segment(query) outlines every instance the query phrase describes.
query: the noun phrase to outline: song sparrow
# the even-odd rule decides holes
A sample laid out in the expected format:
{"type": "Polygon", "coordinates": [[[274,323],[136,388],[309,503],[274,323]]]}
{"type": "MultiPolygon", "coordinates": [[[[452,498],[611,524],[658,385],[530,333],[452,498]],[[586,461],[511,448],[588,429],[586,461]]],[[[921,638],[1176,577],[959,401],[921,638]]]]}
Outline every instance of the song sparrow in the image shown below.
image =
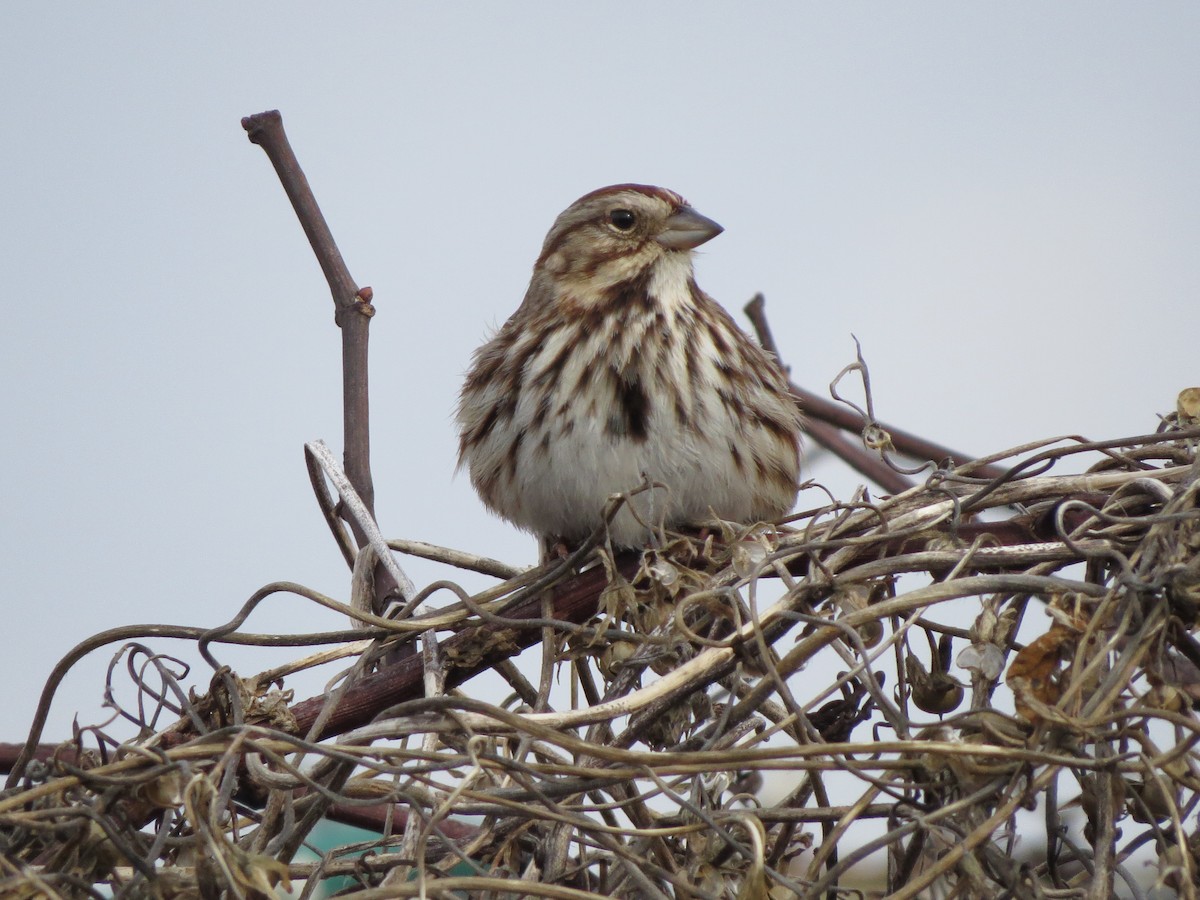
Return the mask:
{"type": "Polygon", "coordinates": [[[627,183],[599,189],[580,198],[558,217],[546,238],[523,303],[492,339],[477,350],[462,390],[457,416],[460,433],[459,467],[467,466],[474,486],[489,509],[547,542],[578,543],[600,525],[607,498],[648,482],[657,486],[634,496],[608,526],[615,547],[642,547],[656,527],[691,526],[715,519],[744,523],[777,518],[789,510],[797,495],[800,416],[776,361],[741,331],[726,312],[694,283],[691,251],[724,230],[669,189],[627,183]]]}

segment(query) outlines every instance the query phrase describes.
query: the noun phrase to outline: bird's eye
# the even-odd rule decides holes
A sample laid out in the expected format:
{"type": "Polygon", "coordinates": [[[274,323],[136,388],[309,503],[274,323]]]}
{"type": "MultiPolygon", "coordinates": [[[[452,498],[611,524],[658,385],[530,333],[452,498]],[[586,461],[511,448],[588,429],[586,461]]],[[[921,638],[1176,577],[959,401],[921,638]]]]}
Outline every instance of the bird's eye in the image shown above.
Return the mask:
{"type": "Polygon", "coordinates": [[[628,231],[632,229],[636,223],[636,215],[631,211],[623,208],[612,210],[609,215],[609,222],[616,228],[621,231],[628,231]]]}

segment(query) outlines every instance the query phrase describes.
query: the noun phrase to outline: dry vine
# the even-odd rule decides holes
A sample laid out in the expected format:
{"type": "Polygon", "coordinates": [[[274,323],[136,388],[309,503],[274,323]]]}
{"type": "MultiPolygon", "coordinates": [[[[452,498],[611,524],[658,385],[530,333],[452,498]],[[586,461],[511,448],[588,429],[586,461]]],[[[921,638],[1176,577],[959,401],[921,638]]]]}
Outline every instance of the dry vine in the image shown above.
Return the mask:
{"type": "MultiPolygon", "coordinates": [[[[219,629],[119,628],[76,648],[54,672],[45,699],[81,654],[113,642],[136,695],[121,703],[110,677],[108,702],[138,733],[126,741],[86,727],[61,747],[39,746],[39,723],[0,800],[0,895],[98,897],[97,884],[119,897],[264,897],[288,887],[303,898],[334,889],[349,897],[862,897],[871,878],[887,897],[1141,897],[1155,884],[1192,898],[1200,881],[1196,704],[1200,703],[1200,486],[1198,394],[1188,391],[1157,433],[1096,443],[1065,437],[932,468],[924,482],[877,500],[864,494],[798,514],[782,526],[720,527],[703,536],[666,534],[641,556],[612,556],[600,535],[568,560],[521,573],[495,561],[408,541],[383,544],[369,510],[318,445],[309,448],[315,483],[330,525],[348,517],[358,548],[342,532],[339,543],[355,571],[344,602],[291,583],[265,586],[219,629]],[[239,629],[255,605],[283,591],[347,614],[355,628],[312,635],[253,635],[239,629]],[[498,584],[472,596],[448,578],[414,593],[390,550],[496,576],[498,584]],[[219,659],[222,643],[326,648],[252,677],[240,677],[219,659]],[[316,826],[328,818],[368,826],[377,837],[297,860],[316,826]],[[193,639],[213,672],[200,693],[177,662],[142,642],[163,637],[193,639]],[[326,693],[296,704],[283,686],[293,673],[341,659],[347,667],[326,693]],[[483,702],[469,679],[484,672],[505,682],[506,701],[483,702]],[[395,603],[391,617],[380,614],[380,572],[395,603]]],[[[893,437],[866,410],[868,440],[888,457],[893,437]]]]}
{"type": "MultiPolygon", "coordinates": [[[[69,895],[105,881],[128,897],[228,890],[231,896],[259,896],[290,880],[308,896],[323,880],[345,875],[347,896],[475,896],[620,897],[851,896],[855,869],[869,857],[886,859],[889,897],[1110,896],[1116,880],[1135,896],[1148,878],[1129,862],[1138,852],[1157,863],[1157,879],[1186,895],[1196,885],[1197,646],[1193,637],[1200,600],[1200,475],[1196,425],[1104,444],[1101,460],[1082,475],[1051,475],[1049,468],[1096,446],[1067,440],[992,458],[1010,464],[1008,479],[985,484],[964,468],[938,471],[925,484],[886,500],[829,504],[780,530],[761,528],[698,539],[675,535],[637,560],[616,561],[597,551],[607,570],[600,617],[581,625],[542,617],[538,684],[507,662],[493,668],[512,688],[509,702],[495,706],[442,687],[465,660],[447,658],[437,635],[488,625],[493,640],[504,640],[504,608],[529,591],[547,593],[538,572],[524,573],[472,598],[390,622],[339,604],[373,629],[314,637],[356,660],[343,683],[318,701],[325,713],[384,650],[421,642],[426,696],[398,703],[362,727],[323,739],[320,715],[302,733],[278,686],[286,671],[240,679],[214,659],[211,691],[193,696],[165,658],[131,643],[124,657],[140,688],[135,709],[123,709],[142,735],[121,744],[85,729],[56,758],[31,764],[0,802],[6,866],[0,890],[69,895]],[[1048,540],[1012,546],[956,539],[956,522],[1014,509],[1049,528],[1048,540]],[[378,840],[328,851],[314,864],[292,858],[322,815],[377,819],[378,840]],[[1032,808],[1048,825],[1045,838],[1017,840],[1017,815],[1032,808]],[[566,665],[575,691],[564,705],[552,697],[553,672],[566,665]],[[869,818],[882,824],[868,840],[858,830],[869,818]],[[952,658],[970,682],[956,681],[952,658]]],[[[330,650],[289,667],[314,666],[330,650]]]]}

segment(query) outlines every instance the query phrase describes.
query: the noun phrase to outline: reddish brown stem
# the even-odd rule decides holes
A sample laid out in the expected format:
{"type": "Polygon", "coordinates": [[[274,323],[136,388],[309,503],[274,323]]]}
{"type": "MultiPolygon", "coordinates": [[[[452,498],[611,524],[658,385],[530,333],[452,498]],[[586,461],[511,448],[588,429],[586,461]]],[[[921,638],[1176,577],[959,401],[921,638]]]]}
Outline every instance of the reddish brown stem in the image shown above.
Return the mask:
{"type": "MultiPolygon", "coordinates": [[[[344,464],[346,474],[368,509],[374,514],[374,493],[370,465],[368,382],[368,344],[370,319],[374,312],[370,288],[359,288],[351,276],[284,131],[281,115],[276,109],[242,118],[242,123],[251,142],[263,148],[274,167],[326,278],[335,304],[335,320],[341,329],[343,366],[344,464]]],[[[355,523],[350,522],[360,548],[366,542],[355,523]]]]}
{"type": "MultiPolygon", "coordinates": [[[[544,595],[537,593],[502,613],[504,619],[512,621],[511,625],[485,624],[464,629],[443,642],[440,648],[445,658],[452,661],[447,670],[445,689],[453,689],[480,672],[486,671],[541,639],[544,595]]],[[[424,697],[422,660],[418,654],[412,654],[389,664],[351,686],[342,697],[317,739],[341,733],[368,723],[382,710],[399,703],[424,697]]],[[[554,618],[577,624],[585,623],[596,614],[600,594],[608,581],[603,567],[595,567],[550,590],[554,618]]],[[[296,704],[291,710],[296,719],[298,734],[306,734],[329,700],[324,694],[296,704]]],[[[618,568],[626,578],[632,578],[637,569],[640,556],[630,553],[617,558],[618,568]]]]}
{"type": "Polygon", "coordinates": [[[833,453],[860,473],[878,485],[887,493],[898,494],[912,487],[911,480],[888,466],[880,456],[869,453],[859,444],[848,438],[835,426],[818,417],[808,414],[807,405],[801,401],[800,405],[807,415],[802,428],[816,443],[833,453]]]}
{"type": "MultiPolygon", "coordinates": [[[[359,288],[348,269],[284,131],[280,112],[273,110],[242,118],[242,124],[251,142],[261,146],[272,163],[324,273],[335,303],[335,320],[341,330],[342,340],[344,471],[371,515],[375,515],[373,482],[370,463],[368,356],[370,318],[374,315],[371,288],[359,288]]],[[[381,564],[375,571],[375,612],[382,612],[388,596],[397,585],[381,564]]],[[[367,543],[367,536],[352,516],[344,516],[360,549],[367,543]]]]}
{"type": "MultiPolygon", "coordinates": [[[[860,432],[864,423],[859,413],[790,382],[791,391],[807,415],[856,434],[860,432]]],[[[975,459],[972,455],[953,450],[886,423],[878,423],[890,436],[894,445],[899,452],[919,460],[930,460],[938,463],[948,459],[953,466],[963,465],[975,459]]],[[[986,464],[973,470],[972,475],[984,479],[993,479],[1002,476],[1006,470],[1001,467],[986,464]]]]}
{"type": "MultiPolygon", "coordinates": [[[[837,429],[860,434],[864,426],[863,416],[857,411],[807,390],[789,380],[790,390],[808,419],[804,430],[817,442],[887,491],[898,493],[912,486],[911,480],[887,466],[877,455],[837,435],[837,429]]],[[[974,460],[973,456],[955,451],[885,423],[878,423],[879,427],[887,431],[896,449],[901,453],[918,460],[929,460],[938,463],[948,459],[955,467],[974,460]]],[[[773,353],[788,372],[773,338],[765,312],[765,296],[759,292],[745,305],[744,311],[751,322],[762,346],[773,353]]],[[[972,474],[979,478],[992,479],[1000,477],[1004,471],[1000,466],[979,466],[972,474]]]]}
{"type": "MultiPolygon", "coordinates": [[[[440,647],[446,659],[458,661],[447,669],[446,688],[451,689],[526,649],[542,637],[543,593],[533,593],[501,614],[510,624],[489,623],[468,627],[445,640],[440,647]]],[[[397,660],[350,686],[316,739],[332,736],[369,723],[382,709],[424,696],[421,656],[414,654],[397,660]]],[[[596,566],[550,589],[553,618],[581,625],[594,616],[608,578],[603,568],[596,566]]],[[[1013,544],[1039,540],[1039,530],[1033,522],[1011,520],[992,523],[964,523],[957,533],[968,541],[984,533],[992,536],[998,545],[1013,544]]],[[[330,700],[324,694],[295,704],[291,710],[297,721],[297,734],[305,735],[330,700]]],[[[641,559],[637,553],[625,553],[616,558],[617,568],[626,579],[633,579],[641,559]]],[[[917,551],[925,547],[928,537],[913,541],[898,539],[891,549],[896,553],[917,551]]],[[[792,562],[792,573],[801,577],[808,573],[808,559],[797,559],[792,562]]]]}

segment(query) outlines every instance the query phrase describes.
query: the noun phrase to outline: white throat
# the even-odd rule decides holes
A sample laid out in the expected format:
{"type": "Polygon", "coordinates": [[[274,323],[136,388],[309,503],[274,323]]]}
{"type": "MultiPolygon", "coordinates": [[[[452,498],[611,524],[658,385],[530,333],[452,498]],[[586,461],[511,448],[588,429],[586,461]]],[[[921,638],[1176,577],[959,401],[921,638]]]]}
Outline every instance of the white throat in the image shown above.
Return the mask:
{"type": "Polygon", "coordinates": [[[688,252],[671,252],[663,255],[655,264],[648,288],[650,295],[658,300],[665,312],[672,313],[681,306],[691,305],[692,300],[689,285],[693,277],[692,253],[688,252]]]}

